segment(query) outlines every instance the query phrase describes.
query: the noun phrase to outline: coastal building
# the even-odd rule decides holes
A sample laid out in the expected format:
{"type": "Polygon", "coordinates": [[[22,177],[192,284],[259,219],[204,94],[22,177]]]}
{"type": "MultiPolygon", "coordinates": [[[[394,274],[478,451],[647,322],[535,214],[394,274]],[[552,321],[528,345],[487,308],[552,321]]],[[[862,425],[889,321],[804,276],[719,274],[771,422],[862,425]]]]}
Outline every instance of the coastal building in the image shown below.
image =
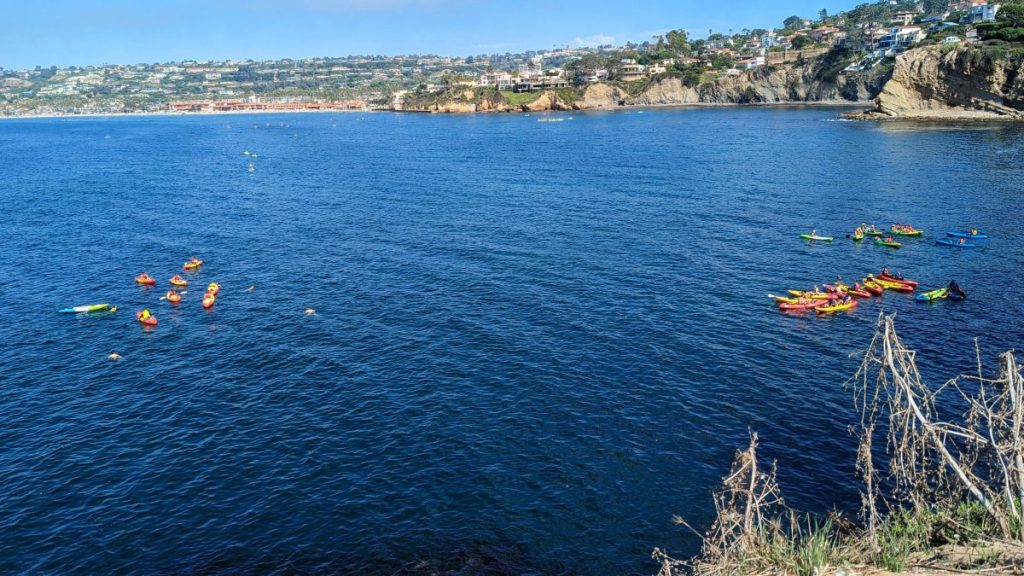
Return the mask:
{"type": "Polygon", "coordinates": [[[645,78],[645,66],[637,63],[634,59],[621,59],[620,79],[625,82],[640,80],[645,78]]]}
{"type": "Polygon", "coordinates": [[[653,63],[646,67],[646,72],[648,76],[654,76],[660,74],[664,74],[666,71],[666,67],[661,63],[653,63]]]}
{"type": "Polygon", "coordinates": [[[1001,6],[998,4],[985,4],[972,6],[965,16],[961,19],[961,23],[976,24],[984,22],[992,22],[996,20],[996,17],[1001,6]]]}
{"type": "Polygon", "coordinates": [[[953,12],[958,11],[970,11],[973,7],[988,4],[988,0],[953,0],[947,5],[948,10],[953,12]]]}
{"type": "Polygon", "coordinates": [[[476,85],[483,87],[494,87],[499,90],[511,90],[514,84],[513,76],[508,71],[496,71],[494,72],[486,72],[480,75],[476,85]]]}
{"type": "Polygon", "coordinates": [[[837,28],[832,26],[823,26],[810,30],[807,35],[813,40],[818,43],[828,44],[832,44],[835,40],[837,36],[841,31],[837,28]]]}
{"type": "Polygon", "coordinates": [[[913,21],[917,14],[916,12],[908,11],[902,11],[896,12],[893,16],[893,23],[898,25],[909,26],[913,21]]]}
{"type": "Polygon", "coordinates": [[[885,55],[889,56],[900,53],[908,49],[925,38],[925,32],[918,26],[896,26],[890,29],[889,34],[882,38],[879,42],[879,48],[885,52],[885,55]]]}

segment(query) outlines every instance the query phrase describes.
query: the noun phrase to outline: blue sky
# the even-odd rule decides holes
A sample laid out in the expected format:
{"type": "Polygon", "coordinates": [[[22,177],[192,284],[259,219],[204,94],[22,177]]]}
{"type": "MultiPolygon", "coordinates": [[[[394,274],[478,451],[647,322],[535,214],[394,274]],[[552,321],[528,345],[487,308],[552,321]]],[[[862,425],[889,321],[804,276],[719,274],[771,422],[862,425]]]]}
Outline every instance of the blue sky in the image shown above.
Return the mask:
{"type": "Polygon", "coordinates": [[[650,0],[641,3],[602,0],[134,0],[2,0],[3,32],[0,36],[0,67],[11,69],[51,66],[148,63],[187,59],[267,59],[360,54],[417,54],[468,55],[511,52],[569,45],[642,41],[670,29],[681,28],[699,36],[708,32],[779,26],[785,17],[795,14],[813,18],[823,7],[831,13],[852,7],[856,3],[821,0],[738,1],[650,0]]]}

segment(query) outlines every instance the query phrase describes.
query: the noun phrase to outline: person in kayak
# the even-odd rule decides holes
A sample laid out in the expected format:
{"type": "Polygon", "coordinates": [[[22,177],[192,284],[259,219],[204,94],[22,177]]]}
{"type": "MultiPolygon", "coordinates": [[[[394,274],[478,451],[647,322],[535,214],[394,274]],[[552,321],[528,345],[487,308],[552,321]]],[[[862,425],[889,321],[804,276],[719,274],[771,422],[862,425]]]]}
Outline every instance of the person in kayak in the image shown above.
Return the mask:
{"type": "Polygon", "coordinates": [[[974,227],[973,226],[970,230],[970,235],[973,236],[974,236],[978,234],[978,229],[974,227]]]}
{"type": "Polygon", "coordinates": [[[955,280],[950,280],[948,287],[949,292],[961,295],[965,295],[965,294],[961,287],[957,284],[955,280]]]}
{"type": "Polygon", "coordinates": [[[151,315],[150,311],[147,309],[145,309],[140,313],[139,318],[140,320],[144,320],[148,319],[151,315]]]}

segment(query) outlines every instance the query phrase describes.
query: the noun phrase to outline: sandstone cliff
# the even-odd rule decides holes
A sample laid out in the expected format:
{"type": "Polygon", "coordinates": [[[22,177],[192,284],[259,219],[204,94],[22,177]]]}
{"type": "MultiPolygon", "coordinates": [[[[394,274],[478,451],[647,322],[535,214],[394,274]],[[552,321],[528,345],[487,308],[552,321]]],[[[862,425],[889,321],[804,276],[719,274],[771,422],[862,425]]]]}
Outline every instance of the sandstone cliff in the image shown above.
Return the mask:
{"type": "Polygon", "coordinates": [[[892,77],[885,85],[872,110],[851,117],[870,119],[903,118],[961,119],[1024,119],[1024,60],[1003,58],[986,51],[985,47],[962,47],[951,51],[935,45],[909,51],[897,57],[892,77]]]}

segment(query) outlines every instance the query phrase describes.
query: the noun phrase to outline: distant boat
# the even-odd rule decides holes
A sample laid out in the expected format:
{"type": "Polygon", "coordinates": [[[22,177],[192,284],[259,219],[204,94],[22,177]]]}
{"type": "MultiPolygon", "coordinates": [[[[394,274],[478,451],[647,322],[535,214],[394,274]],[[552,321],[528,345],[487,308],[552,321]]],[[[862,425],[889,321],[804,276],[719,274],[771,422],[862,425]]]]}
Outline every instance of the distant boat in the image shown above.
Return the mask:
{"type": "Polygon", "coordinates": [[[248,172],[252,173],[255,169],[253,164],[251,162],[248,167],[248,172]]]}
{"type": "Polygon", "coordinates": [[[541,118],[536,121],[539,122],[563,122],[565,118],[541,118]]]}

